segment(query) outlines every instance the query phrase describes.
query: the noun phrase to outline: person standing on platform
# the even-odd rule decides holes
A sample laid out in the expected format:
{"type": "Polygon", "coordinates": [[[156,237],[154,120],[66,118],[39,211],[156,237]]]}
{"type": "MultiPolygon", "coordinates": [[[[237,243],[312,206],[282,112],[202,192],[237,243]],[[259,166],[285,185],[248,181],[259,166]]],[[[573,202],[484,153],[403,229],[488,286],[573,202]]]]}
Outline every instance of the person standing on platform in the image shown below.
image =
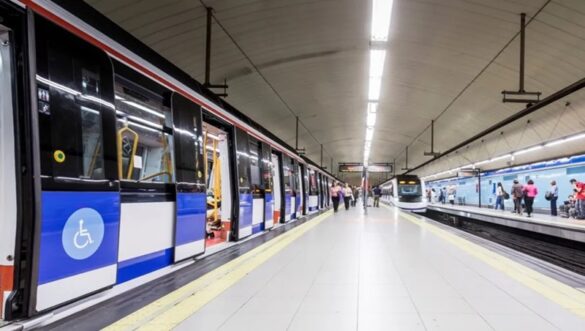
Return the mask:
{"type": "Polygon", "coordinates": [[[504,205],[504,190],[502,185],[501,182],[499,182],[497,183],[496,192],[496,203],[495,207],[496,211],[498,209],[505,210],[504,205]]]}
{"type": "Polygon", "coordinates": [[[353,197],[353,193],[351,188],[348,183],[347,185],[346,183],[345,189],[344,187],[343,194],[344,200],[345,210],[349,210],[350,205],[350,201],[351,203],[353,197]]]}
{"type": "Polygon", "coordinates": [[[538,193],[538,190],[534,183],[532,179],[528,180],[527,185],[523,188],[525,205],[528,218],[532,216],[531,215],[533,211],[533,206],[534,200],[538,193]]]}
{"type": "Polygon", "coordinates": [[[379,207],[379,205],[381,194],[381,190],[378,185],[373,190],[374,201],[373,206],[375,207],[379,207]]]}
{"type": "Polygon", "coordinates": [[[550,191],[546,193],[548,194],[550,198],[550,205],[551,215],[553,216],[557,216],[557,209],[558,191],[558,187],[556,181],[552,180],[551,183],[550,191]]]}
{"type": "Polygon", "coordinates": [[[337,212],[338,210],[340,199],[341,188],[337,182],[333,182],[331,187],[330,189],[330,193],[331,199],[333,204],[334,212],[337,212]]]}
{"type": "Polygon", "coordinates": [[[353,191],[353,198],[352,205],[355,207],[357,203],[357,201],[359,197],[359,190],[357,186],[354,186],[353,191]]]}
{"type": "Polygon", "coordinates": [[[451,205],[455,205],[455,201],[456,191],[455,185],[451,184],[453,185],[449,185],[447,192],[449,202],[451,205]]]}
{"type": "Polygon", "coordinates": [[[575,197],[576,201],[576,218],[579,219],[584,219],[585,217],[585,183],[577,181],[576,179],[571,179],[570,182],[572,184],[575,197]]]}
{"type": "Polygon", "coordinates": [[[514,205],[514,211],[512,212],[522,215],[522,205],[523,191],[523,187],[519,182],[517,179],[515,179],[512,186],[511,190],[511,194],[513,199],[514,205]]]}

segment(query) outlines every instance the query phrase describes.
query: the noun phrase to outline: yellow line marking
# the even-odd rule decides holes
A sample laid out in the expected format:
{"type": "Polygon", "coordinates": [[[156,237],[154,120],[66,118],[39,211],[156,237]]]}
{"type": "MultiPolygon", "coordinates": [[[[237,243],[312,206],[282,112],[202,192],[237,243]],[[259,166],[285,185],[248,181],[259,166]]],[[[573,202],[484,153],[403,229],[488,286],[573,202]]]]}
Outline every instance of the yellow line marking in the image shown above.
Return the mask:
{"type": "Polygon", "coordinates": [[[467,253],[496,269],[550,300],[575,314],[581,318],[585,319],[585,293],[543,274],[536,271],[511,259],[489,250],[482,246],[476,244],[407,213],[400,211],[401,216],[413,223],[463,250],[467,253]]]}
{"type": "Polygon", "coordinates": [[[255,248],[241,256],[217,268],[146,306],[105,328],[106,331],[123,330],[171,330],[244,277],[304,234],[318,225],[333,213],[327,212],[312,220],[296,227],[255,248]]]}

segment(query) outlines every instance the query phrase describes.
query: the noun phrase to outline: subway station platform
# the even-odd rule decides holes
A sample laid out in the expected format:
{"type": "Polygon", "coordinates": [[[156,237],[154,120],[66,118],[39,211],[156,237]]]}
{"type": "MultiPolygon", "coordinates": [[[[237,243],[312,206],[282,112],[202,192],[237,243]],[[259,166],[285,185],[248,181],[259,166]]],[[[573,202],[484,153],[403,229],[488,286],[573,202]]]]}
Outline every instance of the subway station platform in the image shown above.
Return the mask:
{"type": "Polygon", "coordinates": [[[436,204],[429,204],[428,208],[432,210],[449,214],[471,218],[482,221],[528,231],[580,242],[585,242],[585,220],[577,220],[573,218],[565,218],[543,214],[535,213],[529,218],[524,213],[523,217],[508,210],[498,210],[491,208],[480,208],[473,206],[466,206],[434,203],[436,204]]]}
{"type": "MultiPolygon", "coordinates": [[[[401,212],[392,207],[368,208],[367,215],[358,207],[336,213],[328,212],[296,227],[212,271],[137,311],[126,316],[120,315],[114,324],[99,326],[111,330],[411,330],[585,330],[585,277],[573,275],[579,282],[568,285],[523,264],[523,255],[413,214],[401,212]]],[[[59,328],[72,326],[65,322],[59,328]]],[[[109,313],[120,314],[121,309],[109,313]]],[[[77,329],[85,329],[76,323],[77,329]]]]}

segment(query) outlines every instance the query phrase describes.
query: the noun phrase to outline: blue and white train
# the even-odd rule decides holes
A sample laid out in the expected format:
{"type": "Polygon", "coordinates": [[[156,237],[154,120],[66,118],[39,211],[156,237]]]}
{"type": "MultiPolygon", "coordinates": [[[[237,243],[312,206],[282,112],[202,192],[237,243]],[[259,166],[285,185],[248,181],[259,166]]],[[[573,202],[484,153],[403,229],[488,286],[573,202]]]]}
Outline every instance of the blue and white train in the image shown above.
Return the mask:
{"type": "Polygon", "coordinates": [[[382,201],[399,208],[408,211],[418,212],[422,213],[426,212],[427,204],[427,200],[425,196],[425,183],[417,175],[398,175],[387,182],[380,185],[382,192],[382,201]]]}
{"type": "Polygon", "coordinates": [[[189,76],[82,1],[50,0],[0,0],[0,211],[0,322],[33,316],[126,283],[126,288],[140,285],[147,276],[152,279],[175,264],[206,252],[207,225],[211,216],[228,240],[238,241],[271,227],[329,207],[329,186],[334,178],[255,122],[215,95],[189,76]],[[209,203],[217,210],[208,214],[209,203]],[[210,177],[214,183],[210,194],[210,177]]]}

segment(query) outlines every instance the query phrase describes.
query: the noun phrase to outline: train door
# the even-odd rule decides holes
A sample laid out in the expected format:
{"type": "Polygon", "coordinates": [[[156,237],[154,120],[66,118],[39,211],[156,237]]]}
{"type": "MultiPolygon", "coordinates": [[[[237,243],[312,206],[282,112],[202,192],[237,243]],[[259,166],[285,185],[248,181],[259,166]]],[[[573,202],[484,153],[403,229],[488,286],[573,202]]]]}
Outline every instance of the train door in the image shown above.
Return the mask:
{"type": "Polygon", "coordinates": [[[309,169],[306,167],[308,166],[304,164],[302,165],[303,187],[303,196],[304,200],[303,207],[303,215],[308,215],[309,213],[309,195],[310,191],[309,178],[309,169]]]}
{"type": "Polygon", "coordinates": [[[180,261],[205,252],[206,224],[206,214],[207,210],[206,197],[206,190],[204,173],[203,152],[202,117],[200,107],[179,94],[174,93],[172,98],[173,120],[173,126],[175,142],[176,186],[176,199],[174,241],[174,261],[180,261]]]}
{"type": "Polygon", "coordinates": [[[262,179],[262,188],[264,192],[265,207],[264,214],[264,229],[269,229],[273,227],[274,223],[274,205],[273,182],[274,170],[273,166],[271,149],[270,145],[265,143],[261,143],[261,161],[260,165],[262,174],[261,181],[262,179]]]}
{"type": "Polygon", "coordinates": [[[204,174],[207,192],[206,193],[206,248],[226,243],[228,241],[232,226],[232,194],[233,190],[232,179],[232,165],[233,161],[231,155],[230,146],[233,130],[224,123],[220,121],[216,118],[204,112],[203,115],[203,142],[204,150],[203,154],[204,174]]]}
{"type": "Polygon", "coordinates": [[[116,123],[112,64],[105,53],[58,28],[40,17],[36,17],[36,87],[38,126],[38,135],[40,166],[40,213],[37,219],[33,265],[31,313],[45,310],[113,286],[117,281],[120,216],[121,201],[116,163],[116,123]]]}
{"type": "Polygon", "coordinates": [[[294,200],[293,191],[292,169],[291,158],[285,155],[282,155],[282,174],[283,178],[284,200],[284,222],[289,222],[291,219],[293,207],[294,200]]]}
{"type": "Polygon", "coordinates": [[[252,202],[252,233],[257,233],[264,230],[265,208],[265,192],[263,187],[261,163],[261,159],[262,155],[259,141],[249,135],[248,139],[249,145],[250,182],[253,201],[252,202]]]}
{"type": "Polygon", "coordinates": [[[13,65],[13,42],[8,28],[0,24],[0,151],[0,208],[2,215],[0,222],[0,322],[4,317],[4,296],[13,290],[14,263],[17,225],[17,198],[15,133],[14,102],[13,98],[14,90],[13,85],[15,69],[13,65]]]}
{"type": "Polygon", "coordinates": [[[298,186],[297,195],[297,199],[298,203],[297,214],[298,217],[304,215],[305,196],[304,191],[305,191],[304,182],[304,178],[302,165],[298,162],[296,167],[297,171],[297,188],[298,186]]]}
{"type": "Polygon", "coordinates": [[[290,177],[291,183],[291,219],[297,219],[298,216],[297,212],[299,205],[299,195],[298,191],[300,188],[298,185],[298,179],[297,181],[298,173],[298,166],[295,159],[291,159],[290,167],[291,179],[290,177]]]}
{"type": "Polygon", "coordinates": [[[273,180],[274,186],[273,190],[274,206],[273,218],[274,222],[280,223],[283,215],[283,192],[281,183],[282,181],[282,171],[280,159],[278,155],[273,153],[271,157],[272,157],[273,170],[273,180]]]}
{"type": "Polygon", "coordinates": [[[319,192],[317,180],[317,173],[312,169],[308,169],[309,188],[308,209],[308,213],[310,214],[315,213],[318,209],[319,202],[319,198],[318,196],[319,192]]]}
{"type": "Polygon", "coordinates": [[[317,178],[319,195],[319,205],[318,203],[319,209],[323,209],[324,203],[324,196],[323,183],[323,179],[321,173],[317,173],[317,178]]]}
{"type": "Polygon", "coordinates": [[[253,210],[253,200],[250,177],[250,155],[248,137],[246,132],[238,128],[236,128],[235,142],[236,152],[237,185],[238,189],[237,191],[239,204],[237,223],[235,232],[237,235],[235,239],[238,240],[248,236],[252,234],[253,210]]]}

